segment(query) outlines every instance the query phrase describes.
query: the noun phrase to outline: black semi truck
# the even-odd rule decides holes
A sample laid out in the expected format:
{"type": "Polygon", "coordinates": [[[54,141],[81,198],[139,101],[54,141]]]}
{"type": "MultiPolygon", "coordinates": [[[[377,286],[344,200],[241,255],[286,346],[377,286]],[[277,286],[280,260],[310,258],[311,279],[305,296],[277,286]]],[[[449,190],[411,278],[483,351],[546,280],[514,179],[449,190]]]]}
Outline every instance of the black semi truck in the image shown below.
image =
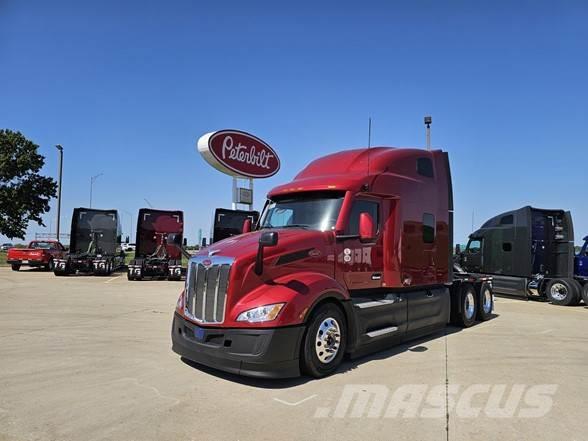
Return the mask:
{"type": "Polygon", "coordinates": [[[215,243],[232,236],[242,234],[245,220],[249,220],[251,225],[255,225],[259,218],[259,211],[236,210],[217,208],[215,211],[213,223],[213,230],[211,236],[211,243],[215,243]]]}
{"type": "Polygon", "coordinates": [[[98,275],[107,275],[124,266],[125,255],[121,249],[121,227],[117,210],[104,210],[88,208],[74,208],[72,219],[69,252],[62,258],[55,260],[54,275],[63,276],[79,273],[98,275]]]}
{"type": "Polygon", "coordinates": [[[185,273],[185,269],[182,265],[182,256],[191,257],[184,249],[185,243],[183,236],[183,212],[141,208],[138,213],[135,258],[128,264],[128,280],[141,280],[145,277],[173,280],[181,280],[185,273]]]}
{"type": "Polygon", "coordinates": [[[503,213],[490,219],[479,229],[471,234],[465,251],[458,256],[458,261],[466,271],[492,275],[495,293],[505,295],[550,300],[553,304],[564,305],[574,305],[580,302],[582,289],[588,282],[588,277],[574,273],[574,233],[571,212],[559,209],[540,209],[526,206],[519,209],[503,213]]]}

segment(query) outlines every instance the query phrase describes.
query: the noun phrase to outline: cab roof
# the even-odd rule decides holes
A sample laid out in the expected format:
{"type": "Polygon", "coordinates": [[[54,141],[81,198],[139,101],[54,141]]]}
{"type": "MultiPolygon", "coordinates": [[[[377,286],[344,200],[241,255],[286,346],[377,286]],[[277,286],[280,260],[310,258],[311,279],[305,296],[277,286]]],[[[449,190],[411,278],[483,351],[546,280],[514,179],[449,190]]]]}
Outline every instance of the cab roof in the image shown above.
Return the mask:
{"type": "Polygon", "coordinates": [[[276,187],[269,192],[268,197],[277,196],[293,192],[336,190],[343,191],[360,191],[366,184],[370,185],[377,176],[386,173],[403,176],[410,179],[417,178],[416,159],[425,157],[433,160],[434,155],[440,153],[440,150],[431,151],[414,148],[374,147],[346,150],[316,159],[306,166],[291,182],[276,187]]]}

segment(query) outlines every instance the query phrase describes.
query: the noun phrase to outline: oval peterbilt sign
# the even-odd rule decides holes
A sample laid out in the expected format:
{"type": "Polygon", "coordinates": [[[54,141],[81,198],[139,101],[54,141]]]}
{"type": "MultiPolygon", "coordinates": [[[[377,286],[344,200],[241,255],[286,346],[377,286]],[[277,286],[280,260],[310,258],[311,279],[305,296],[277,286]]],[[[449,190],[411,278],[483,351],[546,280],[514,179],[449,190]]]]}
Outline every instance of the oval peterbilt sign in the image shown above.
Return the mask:
{"type": "Polygon", "coordinates": [[[280,161],[275,151],[266,143],[253,135],[238,130],[222,130],[215,132],[208,133],[199,138],[197,145],[198,150],[206,161],[218,170],[232,176],[254,178],[266,178],[272,176],[280,170],[280,161]]]}

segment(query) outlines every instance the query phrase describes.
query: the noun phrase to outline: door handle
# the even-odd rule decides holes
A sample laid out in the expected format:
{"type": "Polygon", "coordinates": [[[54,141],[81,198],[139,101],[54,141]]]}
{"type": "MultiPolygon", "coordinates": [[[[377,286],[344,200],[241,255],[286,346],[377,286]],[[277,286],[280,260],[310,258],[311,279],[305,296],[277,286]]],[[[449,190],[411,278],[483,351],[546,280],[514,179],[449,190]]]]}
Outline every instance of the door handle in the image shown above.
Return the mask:
{"type": "Polygon", "coordinates": [[[380,273],[373,273],[371,277],[372,280],[381,280],[382,274],[380,273]]]}

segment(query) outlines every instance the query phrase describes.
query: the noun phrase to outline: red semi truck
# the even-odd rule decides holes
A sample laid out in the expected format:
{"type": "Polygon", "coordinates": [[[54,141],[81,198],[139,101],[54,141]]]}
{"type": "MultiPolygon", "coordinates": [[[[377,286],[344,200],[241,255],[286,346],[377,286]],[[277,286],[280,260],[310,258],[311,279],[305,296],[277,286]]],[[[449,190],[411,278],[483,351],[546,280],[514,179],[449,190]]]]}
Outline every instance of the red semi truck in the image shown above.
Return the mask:
{"type": "Polygon", "coordinates": [[[180,281],[185,272],[182,266],[182,256],[191,257],[183,248],[186,244],[183,235],[184,220],[182,211],[172,211],[143,208],[138,211],[135,257],[128,265],[127,280],[141,280],[145,277],[158,278],[180,281]]]}
{"type": "Polygon", "coordinates": [[[172,327],[173,350],[186,359],[237,374],[261,377],[293,377],[303,373],[316,377],[323,377],[335,371],[345,355],[355,357],[438,331],[451,322],[468,328],[476,321],[490,318],[493,308],[491,279],[469,274],[454,275],[452,259],[453,209],[451,177],[448,156],[446,152],[379,147],[344,151],[314,160],[289,183],[271,190],[257,226],[248,232],[250,222],[244,224],[245,233],[211,245],[190,260],[185,288],[178,300],[172,327]]]}

